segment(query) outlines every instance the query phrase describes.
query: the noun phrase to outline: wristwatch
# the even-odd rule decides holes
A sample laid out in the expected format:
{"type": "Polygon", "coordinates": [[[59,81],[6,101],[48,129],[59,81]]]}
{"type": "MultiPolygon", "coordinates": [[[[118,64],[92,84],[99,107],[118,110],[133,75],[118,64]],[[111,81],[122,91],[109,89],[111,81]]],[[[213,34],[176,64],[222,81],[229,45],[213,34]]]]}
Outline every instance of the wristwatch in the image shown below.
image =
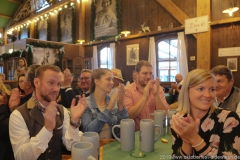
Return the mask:
{"type": "Polygon", "coordinates": [[[76,123],[72,122],[70,118],[70,125],[75,126],[73,127],[79,128],[81,124],[81,119],[76,123]]]}

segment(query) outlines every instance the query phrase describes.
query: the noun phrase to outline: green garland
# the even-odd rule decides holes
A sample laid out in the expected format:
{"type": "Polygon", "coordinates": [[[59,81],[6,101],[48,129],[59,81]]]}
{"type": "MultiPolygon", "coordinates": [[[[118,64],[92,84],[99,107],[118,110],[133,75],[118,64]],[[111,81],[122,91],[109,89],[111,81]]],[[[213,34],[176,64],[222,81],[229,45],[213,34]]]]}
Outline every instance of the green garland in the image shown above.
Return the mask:
{"type": "Polygon", "coordinates": [[[61,25],[61,14],[62,13],[58,12],[57,19],[57,42],[60,42],[61,40],[61,27],[60,29],[61,25]]]}
{"type": "Polygon", "coordinates": [[[28,57],[27,55],[29,62],[28,60],[28,64],[32,64],[33,55],[32,50],[28,47],[35,46],[33,47],[47,48],[58,49],[59,55],[58,53],[59,58],[59,62],[56,62],[55,65],[57,65],[61,70],[62,68],[62,60],[64,52],[64,47],[62,45],[58,45],[49,43],[36,41],[33,41],[28,44],[27,45],[28,48],[27,49],[28,57]]]}
{"type": "Polygon", "coordinates": [[[50,41],[51,40],[50,27],[51,27],[50,24],[50,18],[47,18],[47,41],[50,41]]]}
{"type": "MultiPolygon", "coordinates": [[[[11,53],[2,53],[4,54],[0,55],[0,59],[4,59],[3,60],[10,58],[16,57],[20,57],[21,54],[21,52],[19,51],[15,51],[10,54],[11,53]]],[[[26,57],[26,54],[24,50],[22,53],[22,56],[21,57],[26,57]]]]}
{"type": "MultiPolygon", "coordinates": [[[[26,49],[27,55],[27,60],[26,58],[28,66],[32,65],[33,55],[32,51],[30,51],[32,50],[28,48],[26,49]]],[[[27,48],[29,46],[27,43],[27,48]]]]}
{"type": "Polygon", "coordinates": [[[75,44],[76,44],[76,10],[73,4],[72,9],[72,34],[71,32],[72,39],[72,43],[75,44]]]}
{"type": "MultiPolygon", "coordinates": [[[[105,36],[98,38],[95,39],[95,28],[94,30],[96,15],[96,8],[95,1],[93,1],[91,5],[91,13],[90,30],[90,39],[91,41],[96,40],[98,41],[103,40],[115,38],[115,36],[105,36]]],[[[117,18],[117,26],[118,34],[120,34],[122,30],[121,21],[121,0],[116,0],[116,10],[117,16],[116,14],[117,18]]]]}
{"type": "Polygon", "coordinates": [[[117,19],[117,24],[118,34],[120,34],[122,30],[122,26],[121,23],[122,25],[121,20],[122,15],[121,6],[121,0],[116,0],[116,5],[117,19]]]}
{"type": "Polygon", "coordinates": [[[90,39],[92,42],[95,38],[95,32],[94,31],[96,30],[94,30],[96,15],[96,8],[95,1],[92,1],[91,8],[91,14],[90,29],[90,39]]]}

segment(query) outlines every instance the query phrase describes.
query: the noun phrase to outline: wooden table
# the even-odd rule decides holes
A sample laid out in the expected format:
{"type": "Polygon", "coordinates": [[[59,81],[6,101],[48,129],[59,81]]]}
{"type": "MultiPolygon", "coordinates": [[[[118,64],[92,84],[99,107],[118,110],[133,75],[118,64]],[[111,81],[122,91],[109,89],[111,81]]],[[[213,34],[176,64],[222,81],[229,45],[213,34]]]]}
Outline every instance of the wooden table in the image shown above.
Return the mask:
{"type": "MultiPolygon", "coordinates": [[[[120,148],[120,144],[119,142],[112,139],[108,140],[109,139],[100,140],[99,159],[100,160],[136,160],[136,158],[131,156],[131,153],[136,152],[139,148],[139,132],[136,132],[135,135],[135,150],[132,152],[126,152],[121,150],[120,148]]],[[[171,147],[172,146],[171,139],[171,135],[164,135],[166,136],[161,136],[160,138],[155,144],[154,150],[153,152],[145,153],[144,151],[145,156],[143,159],[167,159],[165,160],[171,159],[172,150],[171,147]],[[164,138],[168,140],[168,143],[163,143],[161,140],[161,138],[164,138]]],[[[62,158],[64,160],[71,160],[71,155],[63,155],[62,158]]]]}

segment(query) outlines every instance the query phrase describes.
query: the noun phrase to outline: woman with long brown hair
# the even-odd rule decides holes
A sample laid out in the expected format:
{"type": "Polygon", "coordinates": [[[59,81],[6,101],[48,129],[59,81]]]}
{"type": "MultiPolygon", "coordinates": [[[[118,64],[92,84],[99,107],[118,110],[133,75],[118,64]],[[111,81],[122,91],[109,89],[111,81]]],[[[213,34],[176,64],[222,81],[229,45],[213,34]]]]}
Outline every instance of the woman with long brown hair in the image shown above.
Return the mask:
{"type": "Polygon", "coordinates": [[[112,138],[111,129],[113,125],[120,123],[121,119],[128,118],[128,113],[124,105],[124,88],[123,84],[119,84],[119,92],[114,95],[110,98],[107,94],[112,90],[113,84],[113,75],[109,69],[104,68],[100,68],[93,71],[92,74],[91,82],[90,95],[86,98],[87,108],[81,118],[82,124],[82,128],[83,132],[98,132],[100,137],[100,138],[104,138],[108,139],[112,138]]]}
{"type": "Polygon", "coordinates": [[[14,76],[14,80],[18,80],[19,75],[24,74],[26,73],[28,65],[26,59],[23,57],[22,56],[19,60],[19,65],[15,71],[14,76]]]}

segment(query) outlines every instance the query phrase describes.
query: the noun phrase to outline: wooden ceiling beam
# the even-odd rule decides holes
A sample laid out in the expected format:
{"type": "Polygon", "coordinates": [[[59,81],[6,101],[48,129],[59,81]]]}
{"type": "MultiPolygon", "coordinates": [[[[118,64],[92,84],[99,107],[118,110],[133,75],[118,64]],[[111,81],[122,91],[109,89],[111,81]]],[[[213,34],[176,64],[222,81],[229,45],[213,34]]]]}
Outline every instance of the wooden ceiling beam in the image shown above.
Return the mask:
{"type": "Polygon", "coordinates": [[[9,19],[13,17],[5,15],[4,14],[0,14],[0,17],[9,18],[9,19]]]}
{"type": "MultiPolygon", "coordinates": [[[[197,44],[197,58],[196,63],[197,61],[197,66],[195,67],[207,70],[210,70],[211,68],[211,29],[210,24],[208,27],[209,31],[208,32],[204,32],[198,33],[197,44]]],[[[196,3],[197,17],[208,15],[209,15],[209,18],[211,18],[211,1],[205,0],[196,0],[196,3]]],[[[210,21],[212,20],[210,19],[209,19],[210,21]]]]}
{"type": "Polygon", "coordinates": [[[10,2],[21,4],[23,3],[17,0],[7,0],[10,2]]]}
{"type": "MultiPolygon", "coordinates": [[[[189,19],[191,17],[189,17],[177,6],[170,0],[157,0],[157,2],[161,4],[171,15],[183,25],[185,24],[185,19],[189,19]]],[[[197,37],[197,35],[195,34],[193,34],[196,39],[197,37]]]]}

